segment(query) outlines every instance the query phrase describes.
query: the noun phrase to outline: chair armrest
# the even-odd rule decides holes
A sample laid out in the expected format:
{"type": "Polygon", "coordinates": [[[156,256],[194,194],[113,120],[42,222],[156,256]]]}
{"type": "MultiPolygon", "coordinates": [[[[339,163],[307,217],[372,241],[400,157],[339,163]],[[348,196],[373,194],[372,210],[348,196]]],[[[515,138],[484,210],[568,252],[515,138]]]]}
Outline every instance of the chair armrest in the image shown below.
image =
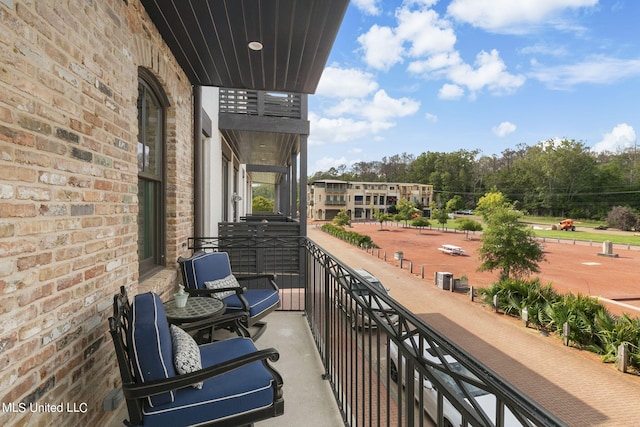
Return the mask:
{"type": "Polygon", "coordinates": [[[266,278],[271,280],[275,280],[275,274],[252,274],[254,275],[236,276],[235,276],[238,281],[243,281],[261,279],[266,278]]]}
{"type": "Polygon", "coordinates": [[[190,294],[188,295],[196,297],[199,296],[216,296],[214,294],[224,292],[231,291],[235,292],[238,296],[245,292],[246,288],[242,287],[235,286],[231,287],[211,289],[198,289],[184,288],[190,294]]]}
{"type": "Polygon", "coordinates": [[[122,385],[124,396],[128,399],[140,399],[190,386],[196,383],[207,380],[242,367],[248,364],[261,360],[273,375],[279,387],[282,383],[282,379],[278,373],[268,366],[267,360],[274,362],[279,359],[279,352],[274,348],[260,350],[241,356],[219,364],[214,365],[192,373],[180,375],[165,379],[146,382],[141,384],[131,383],[122,385]]]}
{"type": "Polygon", "coordinates": [[[275,283],[276,275],[274,274],[254,274],[256,275],[242,276],[235,276],[238,281],[238,282],[262,279],[268,279],[268,282],[271,287],[276,291],[280,290],[279,289],[276,282],[275,283]]]}

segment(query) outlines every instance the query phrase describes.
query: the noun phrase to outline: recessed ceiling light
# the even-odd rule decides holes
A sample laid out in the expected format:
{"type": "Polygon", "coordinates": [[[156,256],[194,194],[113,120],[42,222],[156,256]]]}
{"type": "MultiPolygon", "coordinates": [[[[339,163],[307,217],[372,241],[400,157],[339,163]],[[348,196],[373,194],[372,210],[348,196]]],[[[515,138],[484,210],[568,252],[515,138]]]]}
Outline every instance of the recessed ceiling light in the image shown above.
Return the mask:
{"type": "Polygon", "coordinates": [[[257,51],[259,51],[263,49],[263,45],[261,42],[257,41],[252,41],[248,43],[248,47],[252,50],[257,51]]]}

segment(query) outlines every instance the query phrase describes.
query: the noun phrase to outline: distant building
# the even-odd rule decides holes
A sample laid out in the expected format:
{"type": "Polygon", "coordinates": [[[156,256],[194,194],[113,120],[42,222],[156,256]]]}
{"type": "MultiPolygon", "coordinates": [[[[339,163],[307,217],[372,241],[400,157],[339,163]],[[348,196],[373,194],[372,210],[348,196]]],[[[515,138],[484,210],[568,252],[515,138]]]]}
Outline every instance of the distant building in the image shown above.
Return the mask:
{"type": "Polygon", "coordinates": [[[427,208],[433,199],[433,185],[408,183],[362,182],[352,182],[337,180],[319,180],[307,185],[308,218],[312,220],[331,220],[340,210],[344,209],[352,220],[363,219],[372,219],[375,211],[387,212],[389,208],[396,205],[401,198],[412,201],[427,208]]]}

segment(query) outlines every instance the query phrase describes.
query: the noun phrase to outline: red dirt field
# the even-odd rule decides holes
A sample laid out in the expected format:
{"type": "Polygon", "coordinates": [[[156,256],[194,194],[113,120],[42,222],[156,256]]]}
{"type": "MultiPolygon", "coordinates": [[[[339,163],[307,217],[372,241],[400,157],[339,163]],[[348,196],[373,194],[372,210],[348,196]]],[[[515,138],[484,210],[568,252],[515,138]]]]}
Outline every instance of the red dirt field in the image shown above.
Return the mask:
{"type": "MultiPolygon", "coordinates": [[[[640,270],[640,247],[615,246],[613,251],[618,257],[601,256],[602,244],[597,243],[589,244],[566,240],[559,242],[544,241],[545,260],[539,264],[540,271],[537,275],[543,285],[549,283],[557,292],[590,295],[596,297],[614,314],[627,313],[634,317],[640,316],[640,286],[638,282],[640,270]]],[[[469,280],[469,285],[476,287],[486,287],[497,280],[499,271],[478,273],[477,269],[480,264],[477,251],[481,244],[478,234],[470,234],[469,240],[465,233],[448,230],[425,229],[421,231],[411,228],[387,224],[381,229],[378,223],[353,223],[350,230],[369,235],[381,249],[373,254],[381,259],[386,252],[386,261],[399,266],[400,262],[394,259],[393,252],[399,250],[404,252],[403,269],[408,270],[411,262],[413,273],[419,275],[424,267],[425,280],[431,281],[436,271],[452,273],[455,279],[465,274],[469,280]],[[462,247],[465,251],[463,256],[445,254],[437,249],[444,244],[450,244],[462,247]]]]}

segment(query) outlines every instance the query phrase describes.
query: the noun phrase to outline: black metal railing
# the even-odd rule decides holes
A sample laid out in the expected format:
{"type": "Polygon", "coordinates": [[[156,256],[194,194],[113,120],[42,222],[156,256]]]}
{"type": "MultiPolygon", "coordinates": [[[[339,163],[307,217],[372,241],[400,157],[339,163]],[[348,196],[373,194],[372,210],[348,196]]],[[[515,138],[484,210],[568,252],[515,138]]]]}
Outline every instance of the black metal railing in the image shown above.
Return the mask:
{"type": "Polygon", "coordinates": [[[348,425],[380,425],[415,426],[430,425],[427,415],[436,420],[437,425],[466,425],[483,426],[498,425],[551,426],[564,425],[561,421],[527,397],[398,303],[382,290],[368,284],[363,277],[308,239],[304,241],[306,249],[306,275],[307,281],[305,305],[309,325],[326,370],[325,376],[330,382],[341,411],[348,425]]]}
{"type": "Polygon", "coordinates": [[[197,238],[189,239],[192,249],[229,251],[233,266],[254,264],[249,270],[286,275],[295,274],[295,279],[289,282],[290,286],[280,286],[283,309],[304,310],[318,351],[324,364],[326,378],[330,384],[346,425],[355,426],[416,426],[431,425],[431,417],[437,425],[510,426],[560,426],[564,423],[530,399],[390,297],[384,290],[371,285],[355,271],[307,238],[298,236],[239,237],[197,238]],[[295,273],[293,264],[299,265],[295,273]]]}

